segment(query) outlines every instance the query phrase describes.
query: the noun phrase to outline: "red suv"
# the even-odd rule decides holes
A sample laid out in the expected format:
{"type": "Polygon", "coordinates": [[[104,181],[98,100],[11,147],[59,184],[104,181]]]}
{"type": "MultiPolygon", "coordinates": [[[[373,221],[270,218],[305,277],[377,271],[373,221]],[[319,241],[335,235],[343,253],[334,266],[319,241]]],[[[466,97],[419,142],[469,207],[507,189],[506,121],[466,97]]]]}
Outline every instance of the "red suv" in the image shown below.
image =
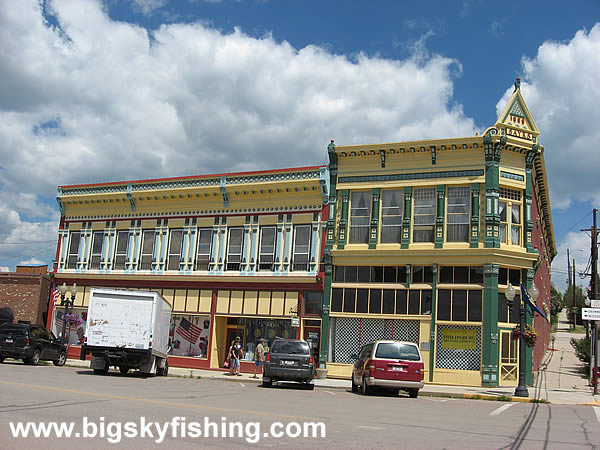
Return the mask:
{"type": "Polygon", "coordinates": [[[420,389],[424,386],[424,367],[422,357],[417,345],[411,342],[381,340],[367,344],[361,350],[353,367],[352,376],[352,392],[358,392],[359,386],[364,395],[369,395],[375,387],[379,387],[391,390],[397,394],[400,390],[406,390],[411,398],[416,398],[420,389]]]}

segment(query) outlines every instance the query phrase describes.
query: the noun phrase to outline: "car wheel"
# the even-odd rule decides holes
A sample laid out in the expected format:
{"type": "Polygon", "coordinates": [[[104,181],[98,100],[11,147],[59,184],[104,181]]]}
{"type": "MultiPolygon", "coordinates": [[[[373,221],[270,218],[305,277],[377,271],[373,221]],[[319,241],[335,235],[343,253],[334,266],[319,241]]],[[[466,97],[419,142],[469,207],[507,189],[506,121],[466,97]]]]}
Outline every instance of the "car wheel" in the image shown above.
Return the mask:
{"type": "Polygon", "coordinates": [[[368,386],[365,378],[363,377],[362,381],[361,390],[363,395],[371,395],[372,391],[372,388],[368,386]]]}
{"type": "Polygon", "coordinates": [[[352,376],[352,386],[351,388],[352,392],[358,392],[359,388],[357,384],[354,382],[354,378],[352,376]]]}
{"type": "Polygon", "coordinates": [[[119,370],[121,374],[126,375],[129,371],[129,367],[125,366],[119,366],[119,370]]]}
{"type": "Polygon", "coordinates": [[[67,358],[66,354],[65,352],[61,352],[57,360],[53,361],[54,365],[60,367],[65,365],[67,358]]]}
{"type": "Polygon", "coordinates": [[[269,378],[263,378],[262,385],[263,383],[263,387],[272,387],[272,380],[269,378]]]}
{"type": "Polygon", "coordinates": [[[40,361],[40,358],[41,354],[39,349],[35,349],[31,357],[27,360],[27,363],[33,365],[38,365],[40,361]]]}
{"type": "Polygon", "coordinates": [[[5,358],[4,357],[0,357],[0,364],[2,364],[3,363],[5,358]]]}
{"type": "Polygon", "coordinates": [[[396,396],[400,395],[399,394],[399,391],[401,390],[398,389],[390,389],[389,391],[391,395],[396,396]]]}
{"type": "Polygon", "coordinates": [[[416,398],[418,397],[419,389],[409,389],[408,391],[410,399],[411,398],[416,398]]]}
{"type": "Polygon", "coordinates": [[[165,361],[165,364],[162,372],[162,376],[165,376],[165,378],[168,374],[169,365],[168,367],[168,361],[165,361]]]}
{"type": "Polygon", "coordinates": [[[310,390],[314,390],[315,385],[314,384],[309,382],[310,383],[307,383],[305,387],[306,387],[306,389],[310,390]]]}

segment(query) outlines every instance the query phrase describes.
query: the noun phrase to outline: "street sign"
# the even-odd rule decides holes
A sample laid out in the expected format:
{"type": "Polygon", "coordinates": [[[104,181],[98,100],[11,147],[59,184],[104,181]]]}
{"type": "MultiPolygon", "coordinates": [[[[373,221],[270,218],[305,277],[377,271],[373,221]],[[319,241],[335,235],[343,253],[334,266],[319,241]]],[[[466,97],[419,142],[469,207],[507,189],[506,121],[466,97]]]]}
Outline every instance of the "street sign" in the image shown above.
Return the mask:
{"type": "Polygon", "coordinates": [[[600,320],[600,308],[583,308],[581,309],[582,313],[582,319],[585,320],[593,320],[597,321],[600,320]]]}
{"type": "Polygon", "coordinates": [[[591,305],[590,303],[591,308],[600,308],[600,300],[590,300],[591,305]]]}
{"type": "MultiPolygon", "coordinates": [[[[291,319],[291,327],[299,327],[300,325],[300,321],[298,316],[292,316],[291,319]]],[[[598,311],[600,312],[600,308],[598,311]]]]}

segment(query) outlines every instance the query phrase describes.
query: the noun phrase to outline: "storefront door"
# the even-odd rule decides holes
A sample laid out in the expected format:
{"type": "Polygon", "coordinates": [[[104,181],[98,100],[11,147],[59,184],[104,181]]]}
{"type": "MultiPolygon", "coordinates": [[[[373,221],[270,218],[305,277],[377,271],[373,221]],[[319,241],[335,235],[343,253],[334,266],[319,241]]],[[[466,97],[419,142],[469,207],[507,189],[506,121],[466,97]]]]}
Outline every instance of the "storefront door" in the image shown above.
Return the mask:
{"type": "Polygon", "coordinates": [[[512,339],[511,331],[501,331],[500,336],[501,351],[500,352],[500,385],[512,385],[516,386],[518,381],[518,341],[512,339]]]}
{"type": "Polygon", "coordinates": [[[304,327],[304,338],[309,344],[311,348],[311,353],[314,359],[316,368],[320,366],[318,364],[319,360],[320,340],[320,328],[316,327],[304,327]]]}

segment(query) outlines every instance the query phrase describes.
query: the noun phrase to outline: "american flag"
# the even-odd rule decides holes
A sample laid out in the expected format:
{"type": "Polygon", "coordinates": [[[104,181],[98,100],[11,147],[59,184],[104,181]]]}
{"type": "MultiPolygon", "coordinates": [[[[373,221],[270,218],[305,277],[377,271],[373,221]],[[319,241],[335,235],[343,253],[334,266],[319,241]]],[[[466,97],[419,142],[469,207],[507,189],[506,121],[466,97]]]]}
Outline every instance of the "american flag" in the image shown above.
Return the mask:
{"type": "Polygon", "coordinates": [[[184,318],[182,318],[176,330],[176,332],[186,340],[193,344],[197,341],[200,335],[202,330],[184,318]]]}
{"type": "Polygon", "coordinates": [[[60,298],[60,292],[59,290],[55,288],[52,293],[51,296],[51,301],[53,305],[57,305],[56,304],[60,298]]]}

